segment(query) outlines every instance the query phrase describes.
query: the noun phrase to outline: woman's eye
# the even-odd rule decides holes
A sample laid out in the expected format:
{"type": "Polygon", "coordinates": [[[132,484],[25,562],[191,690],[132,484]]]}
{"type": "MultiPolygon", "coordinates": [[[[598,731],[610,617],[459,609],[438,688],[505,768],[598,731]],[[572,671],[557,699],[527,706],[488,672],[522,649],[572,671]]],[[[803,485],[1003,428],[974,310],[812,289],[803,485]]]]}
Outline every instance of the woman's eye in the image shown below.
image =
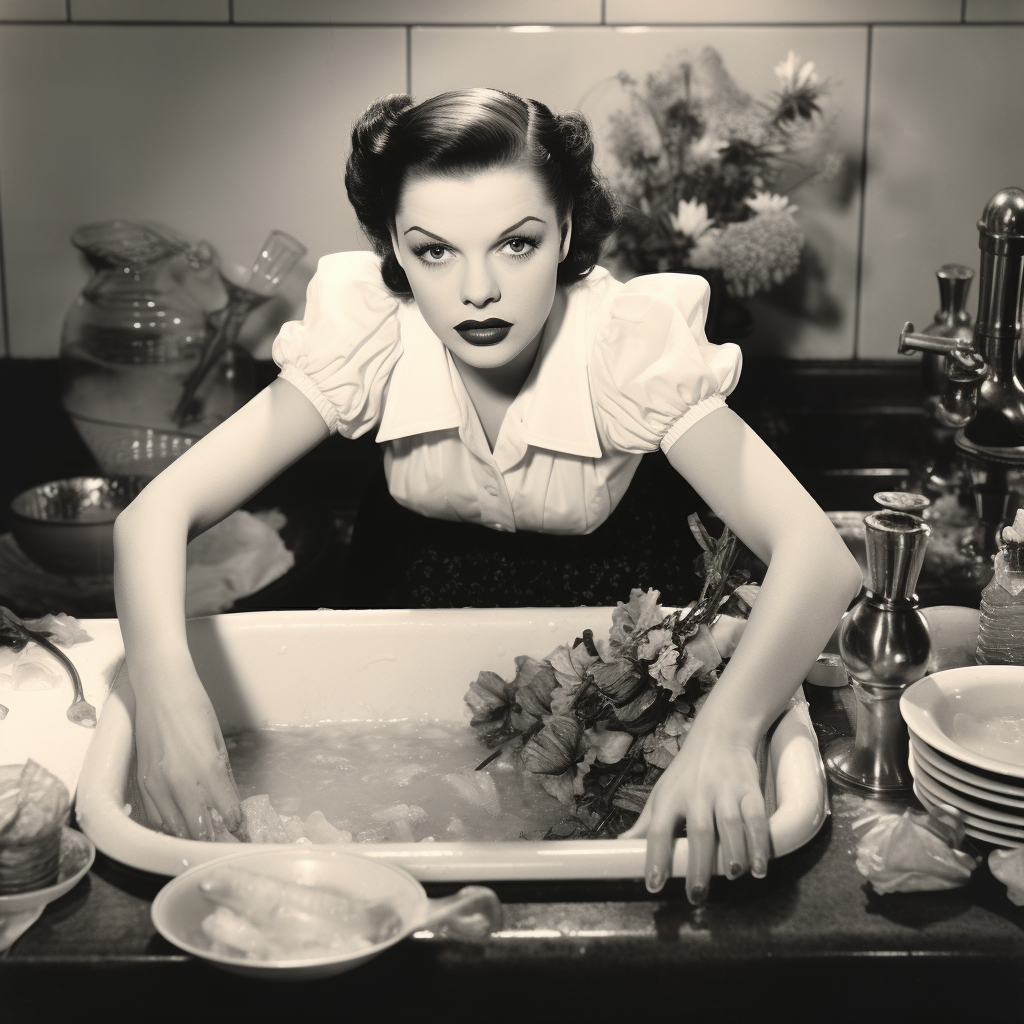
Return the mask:
{"type": "Polygon", "coordinates": [[[514,255],[524,255],[536,248],[536,243],[527,238],[517,237],[508,240],[502,248],[514,255]]]}
{"type": "Polygon", "coordinates": [[[442,261],[447,250],[446,246],[440,245],[434,245],[423,251],[422,255],[426,255],[430,261],[435,262],[442,261]]]}

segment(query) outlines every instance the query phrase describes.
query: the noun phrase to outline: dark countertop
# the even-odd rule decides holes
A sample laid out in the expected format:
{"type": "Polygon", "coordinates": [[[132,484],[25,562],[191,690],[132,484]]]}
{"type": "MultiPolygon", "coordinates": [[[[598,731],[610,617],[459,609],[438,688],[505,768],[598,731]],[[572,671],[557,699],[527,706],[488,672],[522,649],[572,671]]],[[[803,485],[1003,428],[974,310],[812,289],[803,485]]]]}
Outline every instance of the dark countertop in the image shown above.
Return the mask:
{"type": "MultiPolygon", "coordinates": [[[[905,804],[873,801],[832,790],[832,815],[817,836],[798,851],[771,863],[767,880],[715,878],[707,905],[693,909],[686,900],[683,880],[673,880],[657,898],[648,895],[640,882],[494,883],[507,913],[503,931],[486,943],[464,943],[438,938],[412,938],[355,972],[300,987],[235,978],[183,955],[156,934],[150,920],[150,902],[165,879],[122,866],[101,855],[84,883],[46,910],[42,918],[0,960],[0,1020],[23,1022],[53,1018],[92,992],[112,1008],[164,1004],[171,997],[179,1017],[183,1000],[210,1016],[230,1012],[233,1019],[274,1020],[297,1007],[362,1009],[383,1020],[493,1021],[633,1018],[638,1008],[676,1010],[681,1015],[703,1008],[728,1021],[776,1007],[793,1019],[860,1020],[946,1020],[984,1005],[986,1013],[1016,1005],[1024,995],[1024,910],[1010,903],[1002,887],[982,865],[965,888],[942,892],[877,896],[856,869],[854,822],[868,814],[904,809],[905,804]]],[[[817,728],[825,739],[849,729],[843,692],[807,686],[817,728]]],[[[432,897],[454,891],[452,886],[427,885],[432,897]]]]}
{"type": "MultiPolygon", "coordinates": [[[[1024,992],[1024,909],[1015,907],[984,867],[959,891],[881,897],[873,893],[855,867],[853,822],[868,813],[899,808],[834,791],[832,817],[806,847],[772,863],[766,881],[715,879],[707,906],[690,908],[680,879],[652,898],[639,882],[495,883],[506,908],[506,929],[487,944],[465,944],[438,938],[413,938],[352,974],[299,987],[258,983],[224,974],[181,954],[156,935],[149,918],[150,901],[164,880],[99,857],[87,880],[59,901],[0,960],[0,1023],[51,1020],[96,999],[117,1022],[134,1006],[151,1019],[212,1018],[264,1020],[334,1013],[394,1020],[417,1019],[459,1021],[630,1019],[668,1010],[673,1019],[704,1010],[726,1020],[784,1013],[793,1020],[946,1020],[965,1013],[1018,1011],[1024,992]]],[[[758,380],[757,394],[742,385],[730,402],[773,447],[826,508],[868,508],[873,491],[895,487],[916,470],[906,453],[924,451],[928,432],[913,364],[768,364],[747,367],[743,380],[758,380]]],[[[295,494],[314,495],[312,518],[325,524],[302,571],[249,607],[318,607],[332,604],[330,582],[344,558],[344,527],[379,456],[371,438],[349,443],[333,437],[258,496],[257,504],[287,503],[295,494]]],[[[0,473],[0,533],[7,528],[7,501],[22,489],[45,480],[94,471],[94,462],[59,409],[54,361],[0,361],[0,434],[4,439],[4,468],[0,473]]],[[[850,729],[836,692],[807,686],[818,730],[828,737],[850,729]]],[[[274,372],[265,363],[259,369],[265,382],[274,372]]],[[[432,896],[452,889],[427,886],[432,896]]]]}

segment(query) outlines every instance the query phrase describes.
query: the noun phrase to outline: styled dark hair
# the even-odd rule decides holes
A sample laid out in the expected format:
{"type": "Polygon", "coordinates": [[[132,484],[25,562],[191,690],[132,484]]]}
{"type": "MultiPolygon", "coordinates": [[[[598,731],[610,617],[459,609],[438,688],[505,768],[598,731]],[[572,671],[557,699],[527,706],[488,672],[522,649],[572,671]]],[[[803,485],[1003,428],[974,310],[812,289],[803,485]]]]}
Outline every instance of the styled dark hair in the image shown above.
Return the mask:
{"type": "Polygon", "coordinates": [[[417,104],[406,94],[393,94],[377,100],[361,115],[352,130],[352,150],[346,165],[345,183],[348,196],[363,229],[381,260],[383,281],[396,295],[411,295],[408,279],[393,253],[391,235],[402,189],[411,174],[454,174],[524,164],[533,168],[539,175],[561,222],[571,210],[573,223],[568,254],[558,267],[557,280],[567,285],[588,275],[600,257],[602,246],[617,224],[619,203],[593,164],[594,146],[589,124],[579,112],[553,114],[545,104],[497,90],[479,88],[442,93],[417,104]]]}

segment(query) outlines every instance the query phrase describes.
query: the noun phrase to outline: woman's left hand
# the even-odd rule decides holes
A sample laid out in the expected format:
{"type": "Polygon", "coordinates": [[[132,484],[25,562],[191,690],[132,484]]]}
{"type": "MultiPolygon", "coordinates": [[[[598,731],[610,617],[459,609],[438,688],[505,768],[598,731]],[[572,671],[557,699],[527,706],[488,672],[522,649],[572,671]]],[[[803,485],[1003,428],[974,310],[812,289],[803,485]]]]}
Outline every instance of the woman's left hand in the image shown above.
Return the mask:
{"type": "Polygon", "coordinates": [[[719,728],[704,715],[698,715],[677,757],[658,780],[636,824],[619,838],[647,838],[645,877],[648,890],[653,893],[660,891],[671,874],[673,846],[678,828],[685,820],[688,845],[686,892],[691,903],[698,905],[706,901],[710,879],[715,869],[716,834],[722,849],[728,879],[736,878],[748,870],[756,877],[765,877],[770,851],[769,829],[754,751],[748,742],[719,728]]]}

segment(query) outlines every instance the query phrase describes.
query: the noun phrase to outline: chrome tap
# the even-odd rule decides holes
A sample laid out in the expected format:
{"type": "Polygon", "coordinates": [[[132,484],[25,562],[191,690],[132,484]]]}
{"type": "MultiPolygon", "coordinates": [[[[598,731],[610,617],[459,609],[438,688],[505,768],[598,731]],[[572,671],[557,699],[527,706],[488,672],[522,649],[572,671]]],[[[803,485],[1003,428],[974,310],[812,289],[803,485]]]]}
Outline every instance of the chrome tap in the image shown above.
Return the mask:
{"type": "Polygon", "coordinates": [[[988,202],[978,223],[980,256],[978,312],[972,332],[964,328],[945,338],[914,332],[913,323],[905,323],[897,350],[903,355],[918,351],[944,354],[947,380],[935,415],[948,426],[957,428],[955,446],[965,455],[971,475],[977,514],[984,527],[979,559],[987,564],[996,547],[995,539],[1002,524],[1013,515],[1021,499],[1017,482],[1024,473],[1024,386],[1021,363],[1021,311],[1024,268],[1024,189],[1011,187],[1001,190],[988,202]]]}
{"type": "Polygon", "coordinates": [[[940,353],[947,357],[947,384],[943,399],[943,419],[948,425],[962,427],[974,422],[976,427],[967,433],[974,443],[987,447],[1022,448],[1020,458],[1024,462],[1024,383],[1021,379],[1019,343],[1021,330],[1022,271],[1024,267],[1024,189],[1006,187],[988,202],[978,223],[980,248],[979,303],[973,333],[962,328],[947,339],[930,334],[914,333],[913,323],[906,323],[900,336],[899,353],[910,354],[914,351],[940,353]]]}

